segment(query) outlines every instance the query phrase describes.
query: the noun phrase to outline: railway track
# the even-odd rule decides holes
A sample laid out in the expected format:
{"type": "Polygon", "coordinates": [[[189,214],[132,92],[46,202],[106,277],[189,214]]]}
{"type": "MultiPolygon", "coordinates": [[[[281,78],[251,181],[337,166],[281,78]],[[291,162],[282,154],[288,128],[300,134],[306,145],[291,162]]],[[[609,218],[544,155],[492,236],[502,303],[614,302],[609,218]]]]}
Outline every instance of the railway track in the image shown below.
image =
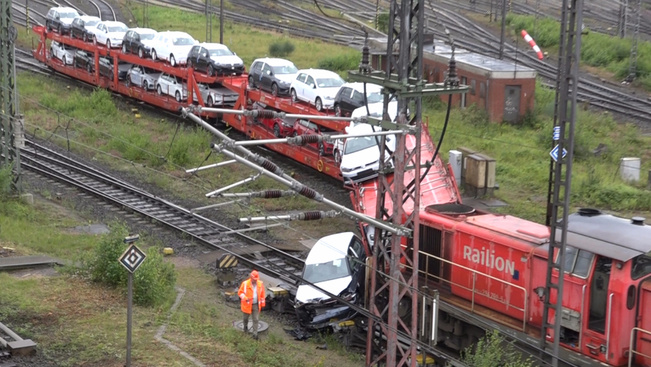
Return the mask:
{"type": "Polygon", "coordinates": [[[218,250],[226,254],[231,254],[245,264],[280,280],[291,288],[295,288],[299,282],[304,262],[301,258],[245,235],[235,230],[150,193],[83,163],[36,143],[26,138],[26,147],[21,150],[21,165],[24,169],[75,188],[113,205],[122,208],[165,226],[187,237],[211,250],[218,250]]]}
{"type": "MultiPolygon", "coordinates": [[[[474,21],[460,15],[459,10],[468,11],[473,10],[480,13],[486,13],[490,10],[488,1],[464,2],[457,2],[446,0],[433,0],[425,3],[429,18],[436,20],[428,24],[428,31],[435,34],[437,38],[447,40],[447,36],[438,22],[450,30],[454,37],[456,46],[497,58],[499,54],[500,45],[494,34],[480,26],[474,21]]],[[[651,131],[651,101],[647,98],[641,98],[633,95],[627,90],[619,86],[602,81],[596,81],[587,77],[579,77],[578,99],[582,102],[632,119],[645,131],[651,131]]],[[[506,42],[504,59],[536,69],[548,87],[555,88],[555,82],[557,75],[557,66],[555,60],[550,62],[538,60],[533,54],[519,50],[516,46],[506,42]]],[[[338,0],[329,0],[323,3],[332,6],[344,13],[354,14],[365,23],[374,20],[375,9],[373,5],[366,1],[360,0],[345,2],[338,0]]],[[[558,4],[539,4],[535,7],[522,2],[511,2],[512,6],[511,11],[521,14],[556,16],[554,12],[554,5],[560,15],[558,4]],[[542,11],[547,10],[548,14],[542,11]]],[[[380,7],[379,11],[387,11],[380,7]]],[[[591,5],[598,6],[597,2],[591,5]]]]}
{"type": "MultiPolygon", "coordinates": [[[[580,75],[578,87],[578,100],[589,104],[632,119],[645,131],[651,131],[651,100],[631,95],[629,90],[620,90],[603,82],[598,82],[580,75]]],[[[499,51],[499,41],[495,40],[493,34],[467,18],[461,17],[455,12],[439,9],[433,9],[426,6],[435,18],[442,22],[455,37],[455,44],[459,47],[474,50],[484,50],[486,55],[496,57],[499,51]],[[464,36],[472,34],[472,38],[464,36]]],[[[533,54],[521,51],[509,43],[505,43],[504,59],[535,69],[547,84],[555,88],[555,82],[557,75],[557,65],[546,61],[540,61],[533,54]]],[[[429,26],[428,30],[442,38],[446,35],[440,27],[429,26]]]]}

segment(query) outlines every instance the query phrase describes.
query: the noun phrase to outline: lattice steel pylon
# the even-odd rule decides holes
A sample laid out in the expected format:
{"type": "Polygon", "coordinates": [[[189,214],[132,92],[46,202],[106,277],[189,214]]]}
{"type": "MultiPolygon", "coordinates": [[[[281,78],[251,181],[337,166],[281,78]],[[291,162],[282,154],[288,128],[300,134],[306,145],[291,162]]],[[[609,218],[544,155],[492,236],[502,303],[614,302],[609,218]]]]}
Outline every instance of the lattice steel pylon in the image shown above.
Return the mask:
{"type": "Polygon", "coordinates": [[[634,32],[632,42],[631,50],[629,60],[629,73],[626,79],[627,82],[633,82],[637,76],[638,49],[639,35],[639,31],[641,18],[642,6],[642,0],[637,0],[637,4],[636,9],[637,12],[636,17],[636,21],[634,27],[634,32]]]}
{"type": "Polygon", "coordinates": [[[375,317],[370,317],[368,323],[366,366],[416,366],[417,360],[416,356],[419,326],[418,317],[418,274],[420,187],[421,159],[422,97],[428,95],[463,93],[468,87],[459,87],[455,72],[451,72],[447,83],[428,83],[422,80],[425,19],[424,0],[392,0],[390,7],[385,71],[372,71],[368,62],[368,47],[364,49],[359,71],[349,71],[349,80],[381,84],[385,91],[382,125],[383,129],[401,129],[406,133],[396,137],[396,151],[389,151],[386,142],[386,136],[382,137],[379,176],[377,180],[377,218],[390,222],[403,229],[398,235],[391,235],[387,232],[376,230],[374,234],[373,256],[371,260],[369,310],[375,317]],[[398,121],[389,121],[388,106],[391,97],[396,97],[398,104],[398,121]],[[414,179],[405,183],[405,171],[414,170],[414,179]],[[408,213],[402,205],[408,202],[413,203],[413,210],[408,213]],[[394,163],[393,173],[385,160],[390,155],[394,163]],[[409,272],[401,272],[401,259],[405,260],[409,272]],[[415,143],[407,147],[408,135],[415,143]]]}
{"type": "Polygon", "coordinates": [[[552,365],[557,367],[558,361],[563,293],[563,285],[568,214],[570,207],[570,193],[572,170],[579,70],[583,0],[563,0],[562,6],[560,42],[554,123],[556,133],[554,146],[552,152],[556,151],[556,158],[551,160],[550,169],[550,188],[553,181],[553,188],[548,196],[547,222],[551,229],[545,292],[541,339],[541,350],[547,349],[547,339],[553,334],[552,365]],[[558,270],[558,279],[554,280],[554,269],[558,270]],[[553,322],[548,320],[553,311],[553,322]]]}
{"type": "Polygon", "coordinates": [[[17,115],[16,99],[15,73],[14,50],[14,43],[17,36],[17,31],[13,24],[11,10],[11,0],[0,0],[1,4],[0,25],[0,104],[1,108],[0,115],[2,130],[0,145],[2,145],[2,154],[3,158],[0,162],[0,167],[12,166],[13,171],[12,190],[21,191],[20,158],[20,148],[16,146],[16,137],[19,141],[19,146],[22,139],[22,122],[17,115]]]}

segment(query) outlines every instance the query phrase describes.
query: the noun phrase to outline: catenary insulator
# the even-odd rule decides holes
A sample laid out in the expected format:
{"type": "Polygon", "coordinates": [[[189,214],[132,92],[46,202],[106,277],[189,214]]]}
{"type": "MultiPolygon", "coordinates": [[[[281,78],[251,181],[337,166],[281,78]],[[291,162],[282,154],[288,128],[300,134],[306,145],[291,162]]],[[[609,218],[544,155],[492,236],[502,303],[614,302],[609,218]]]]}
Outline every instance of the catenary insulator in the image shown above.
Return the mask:
{"type": "Polygon", "coordinates": [[[262,167],[267,170],[271,172],[277,172],[278,168],[275,164],[270,161],[265,159],[261,164],[262,167]]]}
{"type": "Polygon", "coordinates": [[[263,118],[274,118],[274,111],[268,110],[258,110],[258,117],[263,118]]]}
{"type": "Polygon", "coordinates": [[[446,86],[459,86],[459,81],[456,69],[456,62],[454,58],[455,57],[451,57],[449,63],[448,77],[446,78],[445,83],[446,86]]]}
{"type": "Polygon", "coordinates": [[[372,70],[369,60],[370,60],[370,51],[368,45],[368,37],[366,37],[364,45],[362,51],[362,57],[361,62],[359,65],[359,72],[365,74],[369,74],[372,70]]]}
{"type": "Polygon", "coordinates": [[[319,140],[319,136],[317,135],[302,135],[300,136],[301,140],[300,145],[303,145],[313,143],[317,143],[319,140]]]}
{"type": "Polygon", "coordinates": [[[308,187],[304,186],[300,189],[299,194],[300,194],[308,198],[312,199],[316,197],[316,191],[308,187]]]}
{"type": "Polygon", "coordinates": [[[268,191],[264,191],[262,197],[265,198],[279,198],[283,196],[283,192],[280,190],[266,190],[268,191]]]}
{"type": "Polygon", "coordinates": [[[310,212],[304,212],[302,216],[303,216],[302,220],[317,220],[322,218],[322,212],[318,211],[312,211],[310,212]]]}

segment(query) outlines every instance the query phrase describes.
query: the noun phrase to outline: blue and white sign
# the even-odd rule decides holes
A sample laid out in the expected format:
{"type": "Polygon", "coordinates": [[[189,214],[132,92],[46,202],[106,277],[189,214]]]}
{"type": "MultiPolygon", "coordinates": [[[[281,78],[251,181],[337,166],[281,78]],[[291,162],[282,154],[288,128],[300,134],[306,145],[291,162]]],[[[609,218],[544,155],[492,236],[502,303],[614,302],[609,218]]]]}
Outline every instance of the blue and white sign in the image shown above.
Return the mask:
{"type": "MultiPolygon", "coordinates": [[[[559,145],[556,145],[549,153],[553,160],[556,162],[558,161],[559,145]]],[[[567,154],[567,153],[566,149],[563,148],[562,154],[562,158],[565,158],[567,154]]]]}
{"type": "Polygon", "coordinates": [[[560,126],[555,126],[553,129],[553,140],[556,141],[560,140],[560,126]]]}

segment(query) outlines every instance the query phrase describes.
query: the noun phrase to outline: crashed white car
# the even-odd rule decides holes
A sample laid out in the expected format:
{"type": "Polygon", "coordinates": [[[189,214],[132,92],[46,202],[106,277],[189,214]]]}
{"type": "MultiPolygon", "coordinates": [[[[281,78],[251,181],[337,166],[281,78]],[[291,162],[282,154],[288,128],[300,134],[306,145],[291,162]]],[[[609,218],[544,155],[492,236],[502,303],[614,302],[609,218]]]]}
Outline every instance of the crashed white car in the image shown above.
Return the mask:
{"type": "Polygon", "coordinates": [[[310,251],[306,259],[302,277],[307,283],[299,285],[295,299],[295,309],[301,326],[311,329],[322,329],[330,326],[334,320],[342,321],[355,316],[356,311],[346,303],[338,301],[340,299],[351,304],[360,304],[363,297],[365,276],[365,262],[367,257],[361,239],[352,232],[345,232],[327,236],[319,239],[310,251]],[[332,298],[327,292],[339,298],[332,298]]]}
{"type": "MultiPolygon", "coordinates": [[[[361,182],[378,176],[381,143],[383,136],[366,136],[364,137],[351,137],[346,139],[343,145],[340,161],[340,169],[345,183],[356,182],[361,182]]],[[[380,127],[364,123],[361,123],[345,129],[347,134],[358,135],[368,134],[377,131],[381,131],[380,127]]],[[[389,151],[395,151],[396,143],[396,137],[393,135],[387,135],[385,144],[389,151]]],[[[385,151],[385,164],[391,165],[390,155],[385,151]]]]}

